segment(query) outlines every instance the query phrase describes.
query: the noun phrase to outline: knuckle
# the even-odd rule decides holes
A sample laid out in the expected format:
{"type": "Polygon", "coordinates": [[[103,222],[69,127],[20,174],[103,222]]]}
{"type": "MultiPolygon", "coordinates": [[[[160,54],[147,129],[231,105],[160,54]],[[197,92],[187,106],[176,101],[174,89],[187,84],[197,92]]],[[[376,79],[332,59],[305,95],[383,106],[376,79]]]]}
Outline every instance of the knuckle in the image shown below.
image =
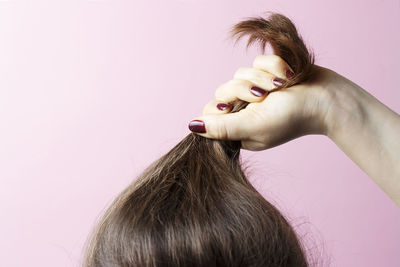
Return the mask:
{"type": "Polygon", "coordinates": [[[254,60],[253,63],[253,67],[255,67],[261,64],[259,63],[262,62],[267,56],[268,55],[259,54],[261,55],[257,55],[254,60]]]}
{"type": "Polygon", "coordinates": [[[212,129],[213,134],[216,139],[225,139],[228,137],[227,133],[226,123],[225,125],[224,120],[216,120],[213,128],[212,129]]]}
{"type": "Polygon", "coordinates": [[[263,81],[265,79],[266,75],[266,73],[262,71],[256,70],[258,71],[254,70],[256,71],[253,71],[252,75],[253,76],[251,77],[257,81],[263,81]]]}
{"type": "Polygon", "coordinates": [[[204,114],[211,114],[220,113],[221,109],[220,111],[217,106],[222,102],[215,99],[214,99],[210,101],[204,106],[203,111],[204,114]]]}
{"type": "Polygon", "coordinates": [[[281,57],[275,54],[270,54],[269,56],[269,60],[273,61],[277,61],[281,60],[281,57]]]}
{"type": "Polygon", "coordinates": [[[245,72],[247,68],[245,67],[241,67],[239,68],[238,68],[234,75],[234,78],[237,78],[242,77],[245,72]]]}
{"type": "Polygon", "coordinates": [[[216,90],[214,94],[215,99],[219,101],[221,101],[228,102],[236,99],[237,90],[234,89],[237,87],[237,81],[240,81],[238,80],[231,80],[219,86],[216,90]]]}
{"type": "Polygon", "coordinates": [[[270,55],[269,61],[270,59],[272,66],[277,67],[277,66],[281,66],[284,62],[282,58],[280,56],[273,54],[274,55],[270,55]]]}
{"type": "Polygon", "coordinates": [[[226,93],[225,91],[226,89],[226,84],[222,84],[224,85],[219,86],[216,90],[214,94],[215,99],[219,100],[223,100],[226,98],[224,97],[226,93]]]}

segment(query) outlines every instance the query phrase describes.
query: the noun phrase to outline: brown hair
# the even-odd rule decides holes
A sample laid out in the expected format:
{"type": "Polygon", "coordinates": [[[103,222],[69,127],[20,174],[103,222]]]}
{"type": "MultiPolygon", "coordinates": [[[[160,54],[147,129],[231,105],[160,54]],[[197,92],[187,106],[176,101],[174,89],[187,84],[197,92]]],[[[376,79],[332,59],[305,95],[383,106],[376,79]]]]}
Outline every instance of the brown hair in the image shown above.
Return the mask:
{"type": "MultiPolygon", "coordinates": [[[[195,267],[230,266],[294,266],[299,267],[308,266],[304,251],[294,231],[288,222],[276,208],[262,197],[247,179],[241,168],[239,157],[241,141],[222,141],[209,139],[191,133],[178,144],[144,171],[142,175],[121,193],[107,210],[90,238],[84,261],[84,267],[128,267],[191,266],[195,267]]],[[[296,74],[294,78],[280,89],[305,80],[309,76],[313,62],[312,54],[306,48],[295,27],[288,18],[279,14],[273,14],[266,18],[250,18],[235,25],[232,30],[232,36],[238,39],[249,34],[249,45],[258,40],[263,48],[268,41],[275,53],[287,61],[296,74]]],[[[245,107],[247,103],[240,101],[236,101],[232,113],[245,107]]]]}

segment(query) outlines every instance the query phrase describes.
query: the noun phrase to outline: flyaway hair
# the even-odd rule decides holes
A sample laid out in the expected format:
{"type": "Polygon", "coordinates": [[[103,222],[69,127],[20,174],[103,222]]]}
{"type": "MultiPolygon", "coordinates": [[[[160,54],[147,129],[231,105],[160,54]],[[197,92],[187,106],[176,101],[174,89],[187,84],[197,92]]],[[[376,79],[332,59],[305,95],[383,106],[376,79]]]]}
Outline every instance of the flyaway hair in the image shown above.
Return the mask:
{"type": "MultiPolygon", "coordinates": [[[[293,229],[281,213],[271,204],[251,185],[241,168],[239,158],[241,141],[223,141],[208,139],[191,133],[168,152],[150,166],[117,197],[106,211],[88,240],[83,263],[85,267],[218,267],[254,267],[269,266],[302,267],[309,266],[304,250],[293,229]]],[[[263,49],[268,42],[271,46],[275,54],[283,58],[295,72],[294,79],[278,89],[302,82],[309,77],[313,63],[313,56],[307,49],[292,22],[285,16],[278,14],[272,14],[267,18],[251,18],[234,25],[231,34],[238,39],[244,36],[249,35],[248,45],[258,41],[263,49]]],[[[236,112],[246,106],[246,102],[238,101],[233,104],[232,112],[236,112]]]]}

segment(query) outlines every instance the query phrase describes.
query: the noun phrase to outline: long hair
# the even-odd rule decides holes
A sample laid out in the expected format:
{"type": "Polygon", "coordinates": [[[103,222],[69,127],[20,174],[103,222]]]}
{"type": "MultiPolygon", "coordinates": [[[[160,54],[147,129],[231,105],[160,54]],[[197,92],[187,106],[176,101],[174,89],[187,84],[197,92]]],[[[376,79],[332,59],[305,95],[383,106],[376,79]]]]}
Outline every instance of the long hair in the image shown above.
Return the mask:
{"type": "MultiPolygon", "coordinates": [[[[191,133],[168,152],[150,166],[117,197],[106,211],[91,235],[85,252],[84,267],[181,267],[185,266],[198,267],[230,267],[291,266],[302,267],[309,266],[304,250],[293,229],[284,216],[251,185],[241,168],[239,158],[241,141],[224,141],[208,139],[191,133]]],[[[258,41],[263,49],[268,42],[276,54],[282,57],[296,73],[292,80],[279,89],[283,91],[285,87],[304,81],[310,75],[314,57],[307,49],[292,22],[285,15],[273,14],[266,18],[249,18],[232,27],[231,36],[238,39],[249,34],[248,45],[258,41]]],[[[247,102],[235,101],[231,112],[236,112],[246,106],[247,102]]]]}

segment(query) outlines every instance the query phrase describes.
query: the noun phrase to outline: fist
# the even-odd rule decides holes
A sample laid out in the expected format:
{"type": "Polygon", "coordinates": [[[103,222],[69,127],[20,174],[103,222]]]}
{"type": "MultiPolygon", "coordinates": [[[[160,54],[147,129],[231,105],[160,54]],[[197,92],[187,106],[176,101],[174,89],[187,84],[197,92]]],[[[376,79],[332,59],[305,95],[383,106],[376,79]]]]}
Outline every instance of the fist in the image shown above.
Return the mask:
{"type": "Polygon", "coordinates": [[[314,79],[304,83],[281,89],[278,89],[294,75],[291,68],[283,59],[276,55],[260,55],[255,58],[252,67],[241,67],[235,72],[233,79],[219,86],[215,93],[215,99],[206,104],[203,110],[203,115],[195,118],[189,124],[189,128],[192,132],[208,138],[226,140],[241,140],[242,148],[250,150],[261,150],[273,147],[307,134],[325,134],[325,115],[329,107],[328,94],[323,85],[334,75],[330,70],[314,65],[313,75],[314,79]],[[246,108],[234,113],[230,113],[232,107],[231,103],[236,100],[242,100],[249,103],[246,108]]]}

